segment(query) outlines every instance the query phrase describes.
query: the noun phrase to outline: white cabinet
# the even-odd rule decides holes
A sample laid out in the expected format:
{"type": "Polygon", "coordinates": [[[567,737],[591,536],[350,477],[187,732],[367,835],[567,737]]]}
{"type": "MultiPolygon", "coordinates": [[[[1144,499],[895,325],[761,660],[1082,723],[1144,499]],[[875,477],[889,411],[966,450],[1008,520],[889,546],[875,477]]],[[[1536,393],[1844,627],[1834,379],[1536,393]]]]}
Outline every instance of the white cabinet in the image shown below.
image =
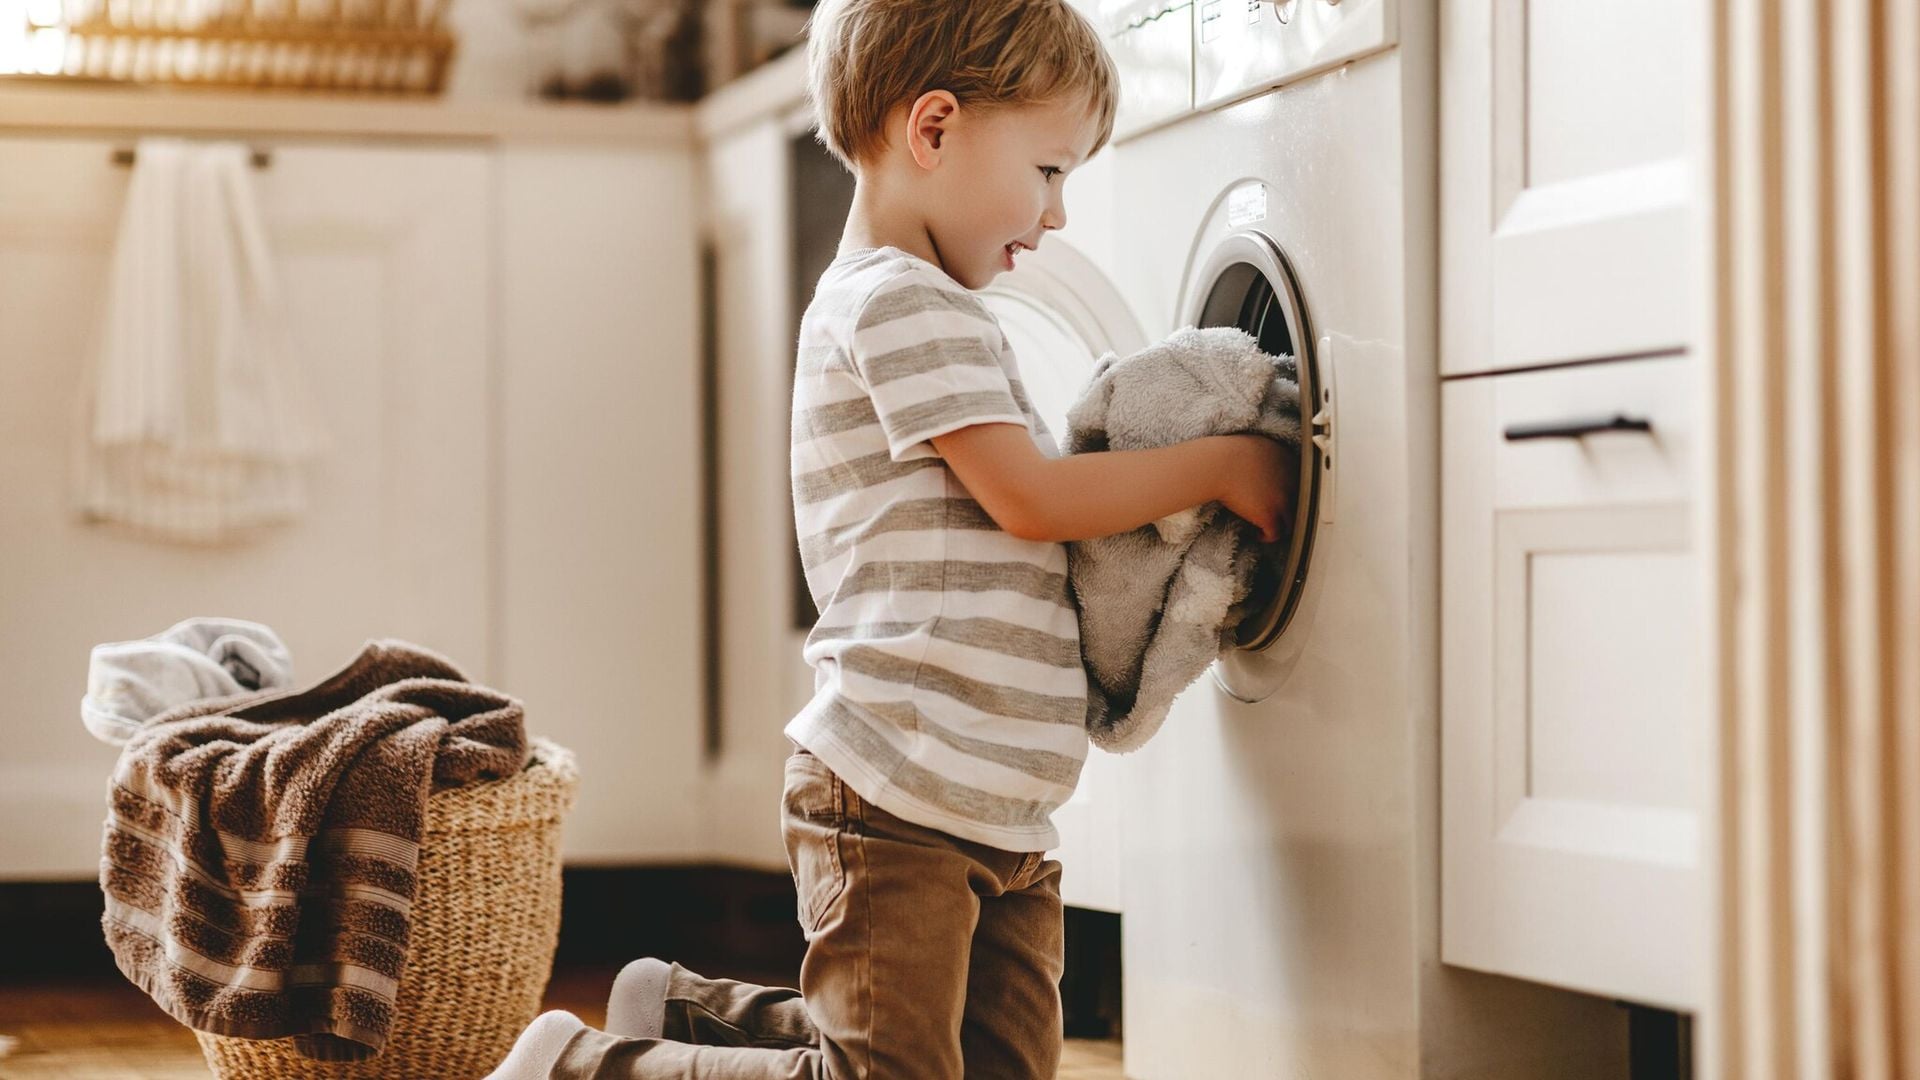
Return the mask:
{"type": "Polygon", "coordinates": [[[1450,382],[1443,387],[1443,954],[1447,962],[1682,1009],[1697,1001],[1699,823],[1696,789],[1705,729],[1700,710],[1697,560],[1690,539],[1694,406],[1688,358],[1668,358],[1581,366],[1450,382]],[[1600,420],[1617,425],[1580,436],[1539,432],[1601,426],[1600,420]]]}
{"type": "Polygon", "coordinates": [[[1442,7],[1442,374],[1451,375],[1577,360],[1664,353],[1685,347],[1692,313],[1688,278],[1692,178],[1688,146],[1693,135],[1695,0],[1678,5],[1657,0],[1620,0],[1603,4],[1506,0],[1455,0],[1442,7]]]}
{"type": "Polygon", "coordinates": [[[784,758],[792,748],[782,729],[812,696],[813,672],[800,656],[808,628],[798,623],[795,606],[797,564],[790,480],[791,389],[797,319],[793,273],[792,140],[805,134],[778,110],[764,109],[749,122],[709,133],[704,155],[704,210],[712,249],[712,288],[717,440],[719,718],[721,753],[710,772],[705,819],[709,857],[773,870],[787,866],[777,821],[784,758]]]}
{"type": "Polygon", "coordinates": [[[1633,0],[1608,5],[1459,0],[1443,8],[1441,357],[1442,497],[1442,959],[1452,964],[1685,1011],[1696,1006],[1704,970],[1700,817],[1707,724],[1700,680],[1706,640],[1695,542],[1697,367],[1685,354],[1699,303],[1693,276],[1697,5],[1633,0]]]}
{"type": "Polygon", "coordinates": [[[595,149],[509,144],[497,156],[500,509],[497,522],[501,576],[494,620],[502,687],[526,702],[529,727],[570,747],[579,758],[583,784],[563,834],[565,854],[572,863],[697,859],[704,851],[698,794],[702,781],[701,668],[700,361],[693,159],[689,147],[595,149]]]}
{"type": "Polygon", "coordinates": [[[222,614],[266,622],[287,640],[303,685],[347,661],[368,637],[400,637],[435,649],[526,704],[529,729],[575,749],[586,779],[563,841],[575,863],[678,859],[698,854],[700,765],[699,376],[693,164],[690,140],[588,149],[493,140],[411,145],[271,139],[272,164],[253,175],[331,449],[315,466],[309,515],[252,543],[205,549],[158,544],[79,523],[67,507],[67,449],[129,174],[108,159],[128,139],[0,137],[0,601],[0,675],[11,689],[0,736],[0,878],[86,878],[96,874],[103,786],[116,752],[87,735],[76,713],[92,645],[150,635],[189,615],[222,614]]]}
{"type": "Polygon", "coordinates": [[[351,657],[367,637],[402,637],[444,652],[484,679],[493,663],[488,634],[494,582],[488,566],[494,501],[487,469],[490,454],[489,163],[484,147],[401,150],[293,145],[276,147],[271,166],[256,175],[258,196],[308,368],[315,409],[335,447],[312,479],[306,519],[243,547],[195,548],[156,544],[80,523],[68,507],[68,450],[129,174],[109,163],[115,141],[0,137],[0,553],[0,678],[10,689],[0,733],[0,878],[92,877],[97,871],[102,794],[115,752],[84,732],[77,709],[93,644],[145,636],[198,613],[264,621],[289,642],[299,679],[317,678],[351,657]]]}

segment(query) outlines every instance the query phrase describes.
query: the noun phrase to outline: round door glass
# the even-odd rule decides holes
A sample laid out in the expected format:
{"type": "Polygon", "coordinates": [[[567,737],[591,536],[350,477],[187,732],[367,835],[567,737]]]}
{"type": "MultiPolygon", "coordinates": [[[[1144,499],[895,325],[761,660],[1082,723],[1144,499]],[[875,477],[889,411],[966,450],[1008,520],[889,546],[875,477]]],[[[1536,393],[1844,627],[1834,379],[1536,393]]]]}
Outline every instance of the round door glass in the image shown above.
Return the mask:
{"type": "Polygon", "coordinates": [[[1310,418],[1319,390],[1311,332],[1296,280],[1283,254],[1270,239],[1259,233],[1241,233],[1228,238],[1214,254],[1197,280],[1203,284],[1189,319],[1195,326],[1236,326],[1257,337],[1264,352],[1286,359],[1283,369],[1299,383],[1299,400],[1309,411],[1299,419],[1302,436],[1298,498],[1291,535],[1263,548],[1235,636],[1238,647],[1257,650],[1269,648],[1287,628],[1304,592],[1314,536],[1320,475],[1327,464],[1310,418]]]}

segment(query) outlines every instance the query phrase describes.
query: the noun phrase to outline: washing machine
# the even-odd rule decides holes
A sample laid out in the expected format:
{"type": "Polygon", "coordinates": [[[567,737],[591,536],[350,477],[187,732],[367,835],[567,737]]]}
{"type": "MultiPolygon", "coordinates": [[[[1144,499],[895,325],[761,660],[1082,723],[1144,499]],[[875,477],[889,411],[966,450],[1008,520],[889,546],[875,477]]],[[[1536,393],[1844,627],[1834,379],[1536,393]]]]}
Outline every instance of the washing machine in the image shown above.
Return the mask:
{"type": "Polygon", "coordinates": [[[1438,376],[1436,362],[1436,33],[1432,5],[1418,0],[1106,0],[1082,6],[1098,21],[1122,74],[1122,108],[1108,162],[1112,284],[1150,341],[1184,325],[1238,325],[1299,362],[1305,431],[1295,532],[1262,561],[1252,610],[1211,672],[1181,695],[1153,741],[1111,761],[1103,795],[1117,812],[1126,1076],[1139,1080],[1337,1077],[1346,1080],[1455,1076],[1492,1080],[1546,1075],[1554,1017],[1583,1007],[1558,991],[1442,967],[1438,939],[1438,376]]]}

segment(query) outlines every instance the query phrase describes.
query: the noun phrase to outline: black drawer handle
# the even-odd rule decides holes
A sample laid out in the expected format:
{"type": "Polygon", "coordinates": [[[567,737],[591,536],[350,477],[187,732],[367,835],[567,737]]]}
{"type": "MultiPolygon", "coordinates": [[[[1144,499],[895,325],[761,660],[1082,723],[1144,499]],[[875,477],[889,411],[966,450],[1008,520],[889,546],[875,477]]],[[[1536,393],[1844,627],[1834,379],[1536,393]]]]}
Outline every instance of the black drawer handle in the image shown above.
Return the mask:
{"type": "Polygon", "coordinates": [[[1608,432],[1632,432],[1651,433],[1652,425],[1649,420],[1620,414],[1607,417],[1550,421],[1509,425],[1503,433],[1507,441],[1518,441],[1547,438],[1565,438],[1576,439],[1592,434],[1608,432]]]}

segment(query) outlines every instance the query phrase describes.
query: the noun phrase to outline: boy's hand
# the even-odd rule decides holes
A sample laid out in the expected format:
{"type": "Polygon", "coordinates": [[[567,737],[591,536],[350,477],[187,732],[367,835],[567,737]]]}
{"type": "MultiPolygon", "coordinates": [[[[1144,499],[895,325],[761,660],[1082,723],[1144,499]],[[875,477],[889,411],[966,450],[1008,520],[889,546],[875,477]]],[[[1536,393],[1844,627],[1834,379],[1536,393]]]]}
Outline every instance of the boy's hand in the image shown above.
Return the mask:
{"type": "Polygon", "coordinates": [[[1214,500],[1255,526],[1268,543],[1287,537],[1292,527],[1299,476],[1296,450],[1264,435],[1207,436],[1164,447],[1076,454],[1058,458],[1043,457],[1025,426],[996,422],[963,427],[930,440],[962,485],[1002,530],[1023,539],[1062,542],[1115,535],[1214,500]]]}
{"type": "Polygon", "coordinates": [[[1299,484],[1299,455],[1295,448],[1264,435],[1243,434],[1221,437],[1233,441],[1230,456],[1232,463],[1224,483],[1225,491],[1220,500],[1227,509],[1257,527],[1263,542],[1273,543],[1291,534],[1299,484]]]}

